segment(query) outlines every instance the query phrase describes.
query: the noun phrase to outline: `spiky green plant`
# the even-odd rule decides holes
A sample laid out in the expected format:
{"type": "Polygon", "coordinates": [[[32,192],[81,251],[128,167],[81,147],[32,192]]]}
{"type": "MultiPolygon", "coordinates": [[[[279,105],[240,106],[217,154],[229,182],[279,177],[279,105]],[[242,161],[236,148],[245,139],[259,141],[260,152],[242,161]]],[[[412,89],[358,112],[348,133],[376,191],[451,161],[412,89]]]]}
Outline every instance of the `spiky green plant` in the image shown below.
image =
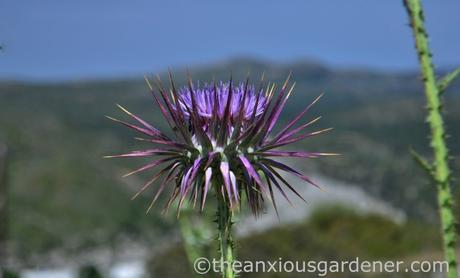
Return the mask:
{"type": "Polygon", "coordinates": [[[442,108],[441,95],[450,83],[460,72],[459,68],[438,81],[437,81],[432,60],[432,56],[428,42],[428,35],[424,25],[424,13],[420,0],[404,0],[404,4],[410,19],[410,23],[413,33],[426,95],[428,112],[427,119],[431,132],[431,140],[430,145],[433,151],[434,161],[431,163],[413,151],[412,153],[421,166],[426,170],[437,186],[439,208],[445,257],[449,264],[449,270],[448,277],[452,278],[457,277],[457,265],[455,249],[456,234],[455,227],[455,220],[453,210],[453,200],[450,187],[451,172],[449,166],[449,156],[446,141],[446,132],[442,112],[442,108]]]}

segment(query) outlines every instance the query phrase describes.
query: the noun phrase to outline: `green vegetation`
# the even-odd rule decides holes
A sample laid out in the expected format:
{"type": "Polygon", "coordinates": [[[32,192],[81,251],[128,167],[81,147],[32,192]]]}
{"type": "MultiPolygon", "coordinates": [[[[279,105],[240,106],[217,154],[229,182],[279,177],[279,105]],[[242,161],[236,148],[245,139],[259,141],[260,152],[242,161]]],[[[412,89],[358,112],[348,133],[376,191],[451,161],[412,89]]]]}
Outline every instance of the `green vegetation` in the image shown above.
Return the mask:
{"type": "Polygon", "coordinates": [[[420,156],[416,155],[417,159],[436,183],[438,192],[438,200],[441,222],[441,231],[443,238],[443,245],[445,254],[445,258],[449,263],[449,270],[448,277],[454,278],[457,277],[457,265],[455,244],[456,240],[455,222],[455,218],[453,214],[453,199],[451,191],[451,171],[449,165],[449,156],[446,141],[447,134],[442,113],[442,106],[440,98],[441,93],[449,84],[459,74],[460,70],[454,71],[438,82],[436,78],[432,61],[432,55],[428,43],[428,34],[424,26],[424,12],[420,0],[405,0],[404,4],[410,19],[410,25],[413,31],[416,49],[418,56],[424,84],[428,108],[427,121],[430,127],[431,137],[430,145],[433,150],[434,156],[434,161],[430,163],[420,156]]]}
{"type": "MultiPolygon", "coordinates": [[[[340,260],[338,261],[352,260],[358,257],[362,260],[396,260],[405,258],[419,253],[433,250],[439,243],[437,228],[433,225],[429,225],[412,222],[400,225],[376,215],[364,215],[339,207],[329,207],[317,211],[308,222],[273,229],[262,233],[239,239],[237,249],[239,261],[277,261],[280,257],[284,260],[301,261],[340,260]]],[[[149,264],[151,272],[156,277],[190,277],[191,268],[174,266],[179,265],[186,265],[185,251],[180,244],[164,253],[153,257],[149,264]]],[[[305,274],[299,273],[273,273],[269,275],[262,273],[243,274],[241,277],[306,277],[305,274]]],[[[349,272],[333,277],[351,277],[349,272]]]]}
{"type": "MultiPolygon", "coordinates": [[[[164,125],[143,80],[139,80],[37,84],[14,82],[0,82],[0,140],[9,146],[10,237],[16,255],[23,257],[44,253],[55,248],[72,252],[105,244],[114,247],[124,236],[143,241],[154,249],[164,238],[172,236],[176,221],[174,214],[161,216],[161,204],[146,217],[145,210],[149,203],[148,193],[132,202],[130,198],[142,184],[146,176],[124,178],[118,177],[130,170],[125,160],[102,160],[104,155],[136,149],[142,144],[147,148],[149,144],[133,140],[138,135],[122,127],[117,128],[102,115],[124,117],[114,104],[119,103],[160,127],[164,125]]],[[[249,68],[255,80],[264,69],[267,79],[281,82],[291,69],[297,85],[281,120],[287,120],[322,92],[327,93],[320,102],[306,117],[306,121],[320,115],[324,116],[316,128],[335,127],[334,131],[317,139],[307,140],[301,148],[343,153],[340,158],[319,160],[301,165],[308,172],[321,172],[332,177],[362,186],[365,191],[407,211],[410,216],[428,222],[437,222],[435,190],[427,181],[408,153],[409,145],[425,154],[429,153],[423,116],[423,97],[419,94],[421,87],[415,74],[388,74],[364,71],[334,71],[320,65],[305,63],[286,65],[272,65],[250,60],[239,60],[230,63],[191,72],[195,80],[209,80],[215,72],[217,79],[227,79],[231,69],[235,80],[243,80],[249,68]]],[[[446,124],[450,126],[451,154],[457,156],[460,152],[460,129],[458,125],[460,118],[459,82],[452,84],[446,92],[446,124]]],[[[454,167],[460,170],[460,161],[456,160],[454,167]]],[[[184,81],[185,73],[176,79],[184,81]]]]}
{"type": "Polygon", "coordinates": [[[95,266],[90,265],[86,265],[86,266],[81,267],[78,272],[78,277],[81,278],[103,278],[103,277],[99,272],[95,266]]]}

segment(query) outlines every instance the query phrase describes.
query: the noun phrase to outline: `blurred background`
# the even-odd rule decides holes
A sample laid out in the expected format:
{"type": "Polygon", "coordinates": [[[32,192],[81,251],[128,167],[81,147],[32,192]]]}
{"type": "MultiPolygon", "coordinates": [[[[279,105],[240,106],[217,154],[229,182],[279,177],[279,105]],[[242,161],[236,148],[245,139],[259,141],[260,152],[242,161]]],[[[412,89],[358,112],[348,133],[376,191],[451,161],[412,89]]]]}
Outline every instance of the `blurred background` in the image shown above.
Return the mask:
{"type": "MultiPolygon", "coordinates": [[[[290,1],[146,1],[50,1],[3,0],[0,5],[0,267],[12,277],[138,277],[191,277],[174,213],[162,215],[160,206],[145,215],[153,190],[132,202],[131,197],[150,174],[121,179],[121,175],[143,163],[138,160],[103,160],[103,156],[149,146],[132,139],[136,134],[107,120],[104,115],[124,117],[114,104],[119,103],[163,129],[167,128],[147,89],[143,76],[164,75],[170,68],[179,84],[183,86],[187,67],[195,80],[228,79],[231,73],[240,82],[250,70],[252,80],[257,83],[263,71],[267,79],[281,83],[291,70],[297,86],[281,118],[280,127],[322,92],[326,94],[304,119],[323,117],[316,128],[334,127],[333,131],[297,145],[297,149],[342,153],[340,157],[324,158],[306,162],[288,161],[313,177],[326,191],[319,191],[296,180],[291,180],[309,203],[294,201],[294,209],[280,200],[280,222],[270,206],[258,220],[244,212],[239,222],[237,252],[240,259],[256,260],[291,259],[305,260],[388,259],[441,259],[435,188],[409,155],[410,147],[429,156],[427,129],[424,119],[424,97],[407,17],[401,1],[336,0],[290,1]]],[[[440,74],[460,65],[459,0],[424,1],[434,60],[440,74]]],[[[460,132],[460,84],[457,80],[445,93],[446,118],[455,177],[459,178],[460,132]]],[[[297,277],[263,275],[259,273],[241,277],[297,277]]],[[[454,180],[454,194],[459,201],[458,180],[454,180]]],[[[215,208],[211,202],[207,207],[210,221],[215,208]]],[[[333,277],[362,277],[344,274],[333,277]]]]}

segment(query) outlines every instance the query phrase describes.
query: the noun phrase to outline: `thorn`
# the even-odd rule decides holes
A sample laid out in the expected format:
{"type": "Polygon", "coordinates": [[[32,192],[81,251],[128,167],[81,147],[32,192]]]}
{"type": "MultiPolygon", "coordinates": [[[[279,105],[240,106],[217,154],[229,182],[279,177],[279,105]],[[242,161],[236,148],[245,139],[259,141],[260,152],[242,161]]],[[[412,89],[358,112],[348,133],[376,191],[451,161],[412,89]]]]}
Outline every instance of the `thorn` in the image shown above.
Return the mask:
{"type": "Polygon", "coordinates": [[[281,90],[285,90],[285,89],[287,86],[291,77],[292,73],[292,71],[290,71],[283,85],[281,90]]]}
{"type": "Polygon", "coordinates": [[[116,104],[121,110],[131,116],[133,114],[130,112],[119,104],[116,104]]]}
{"type": "Polygon", "coordinates": [[[132,175],[136,173],[137,170],[133,171],[123,175],[122,177],[125,178],[132,175]]]}
{"type": "Polygon", "coordinates": [[[153,92],[153,88],[147,76],[145,75],[144,74],[144,78],[151,92],[152,90],[153,92]]]}
{"type": "Polygon", "coordinates": [[[163,82],[161,80],[161,78],[159,74],[156,74],[156,78],[159,83],[163,82]]]}
{"type": "Polygon", "coordinates": [[[288,93],[286,97],[286,99],[290,97],[291,93],[292,93],[296,84],[296,83],[295,81],[289,90],[288,93]]]}
{"type": "Polygon", "coordinates": [[[316,188],[325,193],[328,193],[328,190],[323,187],[325,186],[320,186],[316,187],[316,188]]]}
{"type": "Polygon", "coordinates": [[[334,129],[335,128],[329,127],[331,128],[326,128],[318,131],[312,132],[311,135],[316,135],[321,134],[321,133],[330,131],[334,129]]]}
{"type": "Polygon", "coordinates": [[[106,115],[105,117],[108,119],[118,123],[122,123],[123,125],[123,122],[119,120],[106,115]]]}
{"type": "Polygon", "coordinates": [[[319,153],[320,156],[340,156],[343,154],[337,153],[319,153]]]}
{"type": "Polygon", "coordinates": [[[116,122],[120,121],[110,116],[106,115],[103,116],[113,121],[118,121],[116,122]]]}

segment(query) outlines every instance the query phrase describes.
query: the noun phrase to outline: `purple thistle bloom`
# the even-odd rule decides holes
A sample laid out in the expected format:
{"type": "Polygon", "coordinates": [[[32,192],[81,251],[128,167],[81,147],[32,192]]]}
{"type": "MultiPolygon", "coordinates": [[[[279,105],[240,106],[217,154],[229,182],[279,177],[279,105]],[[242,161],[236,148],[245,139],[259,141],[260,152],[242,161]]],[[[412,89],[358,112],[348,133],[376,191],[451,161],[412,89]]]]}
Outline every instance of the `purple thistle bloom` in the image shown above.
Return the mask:
{"type": "Polygon", "coordinates": [[[170,89],[166,91],[158,78],[158,93],[152,89],[152,94],[167,122],[174,132],[175,137],[171,138],[145,121],[120,106],[121,109],[137,121],[137,125],[110,118],[147,136],[144,140],[155,144],[159,147],[107,157],[155,157],[159,158],[125,176],[159,167],[159,171],[149,180],[133,198],[136,197],[162,176],[164,176],[149,208],[150,209],[169,183],[174,185],[165,207],[169,208],[174,200],[179,200],[178,211],[186,199],[195,206],[197,202],[203,210],[209,190],[214,189],[232,209],[240,206],[244,194],[251,209],[257,216],[265,197],[271,200],[276,209],[273,191],[274,187],[287,199],[284,186],[302,198],[296,191],[282,176],[279,171],[290,173],[308,183],[317,186],[311,179],[292,168],[273,159],[279,157],[313,158],[326,155],[334,155],[328,153],[276,150],[277,148],[291,144],[319,134],[331,129],[300,133],[306,128],[318,120],[318,118],[297,127],[293,128],[310,108],[321,96],[317,98],[296,117],[289,122],[278,133],[271,133],[295,85],[288,86],[289,77],[277,94],[275,84],[268,85],[264,90],[262,86],[258,89],[247,81],[236,86],[230,81],[225,83],[198,85],[194,86],[190,79],[188,86],[177,90],[170,75],[170,89]]]}
{"type": "MultiPolygon", "coordinates": [[[[210,84],[206,84],[201,88],[197,89],[195,93],[195,98],[199,117],[211,119],[215,100],[214,96],[214,92],[217,88],[217,115],[219,119],[223,119],[227,101],[230,91],[230,86],[229,82],[225,83],[222,82],[216,86],[210,84]]],[[[246,97],[245,96],[245,85],[241,83],[239,86],[234,87],[231,95],[232,99],[231,100],[230,115],[232,122],[235,122],[240,112],[241,105],[244,99],[243,121],[247,121],[250,119],[255,107],[256,107],[256,117],[260,116],[266,107],[267,102],[262,90],[258,92],[260,93],[259,101],[257,103],[257,96],[255,88],[253,85],[248,85],[246,97]]],[[[186,115],[189,116],[188,110],[193,110],[192,105],[192,95],[189,88],[182,88],[180,91],[179,102],[186,115]]]]}

